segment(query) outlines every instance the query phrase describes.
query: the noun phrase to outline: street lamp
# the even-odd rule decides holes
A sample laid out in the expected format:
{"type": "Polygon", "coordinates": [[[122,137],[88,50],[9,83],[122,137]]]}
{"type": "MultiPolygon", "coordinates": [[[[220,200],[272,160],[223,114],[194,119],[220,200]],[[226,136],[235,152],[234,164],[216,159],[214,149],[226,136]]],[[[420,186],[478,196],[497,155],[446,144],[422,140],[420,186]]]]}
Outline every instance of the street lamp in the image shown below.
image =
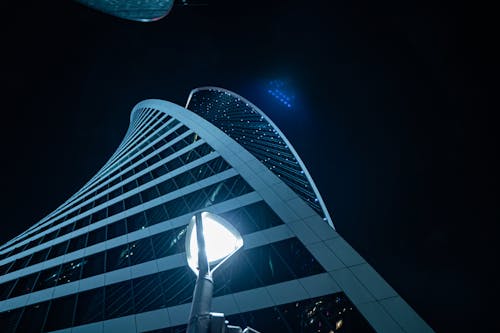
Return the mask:
{"type": "MultiPolygon", "coordinates": [[[[237,230],[228,222],[219,216],[208,212],[199,212],[193,216],[188,226],[186,237],[186,251],[187,261],[189,266],[197,276],[192,305],[187,329],[187,333],[232,333],[242,332],[241,327],[228,325],[222,313],[214,313],[210,312],[211,303],[213,291],[213,283],[212,274],[218,267],[243,246],[243,239],[237,230]],[[215,265],[212,269],[209,265],[215,265]]],[[[247,327],[243,332],[255,331],[247,327]]]]}
{"type": "Polygon", "coordinates": [[[196,275],[202,273],[202,267],[198,264],[205,261],[204,257],[205,255],[209,265],[217,263],[213,268],[207,267],[208,271],[212,273],[224,262],[243,246],[243,240],[240,234],[231,224],[221,217],[208,212],[202,212],[193,216],[188,226],[186,237],[186,253],[188,264],[196,275]],[[199,258],[200,251],[202,254],[202,259],[199,258]],[[203,231],[198,233],[198,228],[203,231]],[[204,244],[204,249],[199,245],[204,244]],[[200,234],[202,239],[197,236],[200,234]]]}

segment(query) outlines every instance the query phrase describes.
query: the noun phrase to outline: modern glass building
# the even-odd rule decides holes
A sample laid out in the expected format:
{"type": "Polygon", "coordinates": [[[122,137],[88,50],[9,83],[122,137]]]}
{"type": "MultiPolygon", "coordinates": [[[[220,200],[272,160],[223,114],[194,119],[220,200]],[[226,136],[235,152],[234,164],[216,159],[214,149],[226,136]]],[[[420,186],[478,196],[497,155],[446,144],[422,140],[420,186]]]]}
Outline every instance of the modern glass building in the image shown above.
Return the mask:
{"type": "Polygon", "coordinates": [[[283,134],[262,111],[245,99],[225,89],[207,87],[192,90],[185,108],[162,100],[147,100],[135,105],[131,115],[130,126],[122,142],[110,159],[94,177],[60,207],[20,235],[0,247],[0,326],[4,332],[184,332],[196,277],[187,266],[184,250],[186,227],[195,212],[206,211],[218,214],[228,221],[244,236],[244,247],[215,272],[212,311],[225,313],[231,324],[251,327],[263,332],[433,332],[411,308],[335,230],[327,210],[315,185],[298,155],[283,134]]]}

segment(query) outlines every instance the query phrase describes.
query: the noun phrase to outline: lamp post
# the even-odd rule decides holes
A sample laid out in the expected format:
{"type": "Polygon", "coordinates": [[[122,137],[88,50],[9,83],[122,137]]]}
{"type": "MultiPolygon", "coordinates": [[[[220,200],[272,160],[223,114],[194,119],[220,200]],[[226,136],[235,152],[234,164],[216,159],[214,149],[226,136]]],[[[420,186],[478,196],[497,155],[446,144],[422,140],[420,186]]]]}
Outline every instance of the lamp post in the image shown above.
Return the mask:
{"type": "Polygon", "coordinates": [[[193,300],[188,323],[187,333],[224,333],[242,332],[241,327],[228,325],[222,313],[210,313],[211,302],[213,291],[213,283],[212,274],[218,267],[243,246],[243,241],[239,233],[229,222],[214,214],[206,212],[201,212],[195,214],[192,218],[187,230],[186,239],[186,253],[188,264],[193,271],[197,276],[196,284],[193,295],[193,300]],[[217,264],[212,269],[209,264],[217,264]]]}

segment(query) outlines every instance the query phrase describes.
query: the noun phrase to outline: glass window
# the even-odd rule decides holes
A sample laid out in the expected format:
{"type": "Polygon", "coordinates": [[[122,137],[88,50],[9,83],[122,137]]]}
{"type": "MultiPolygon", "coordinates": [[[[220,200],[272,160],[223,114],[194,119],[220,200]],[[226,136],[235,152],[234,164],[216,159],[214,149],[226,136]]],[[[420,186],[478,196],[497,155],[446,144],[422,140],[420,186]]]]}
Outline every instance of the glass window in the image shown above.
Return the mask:
{"type": "Polygon", "coordinates": [[[147,227],[147,221],[144,212],[140,212],[140,213],[135,214],[126,218],[127,222],[127,229],[129,233],[147,227]]]}
{"type": "Polygon", "coordinates": [[[8,298],[11,290],[17,280],[11,280],[0,285],[0,301],[2,301],[8,298]]]}
{"type": "Polygon", "coordinates": [[[271,246],[260,247],[245,251],[245,258],[247,263],[253,270],[253,275],[257,277],[265,285],[289,280],[295,278],[292,272],[277,253],[273,250],[271,246]]]}
{"type": "Polygon", "coordinates": [[[96,275],[104,273],[104,262],[105,254],[104,252],[100,252],[87,257],[86,257],[82,263],[82,279],[85,278],[96,275]]]}
{"type": "Polygon", "coordinates": [[[20,317],[24,308],[16,308],[18,309],[11,310],[4,312],[0,312],[0,323],[2,330],[2,332],[9,333],[13,333],[17,332],[16,328],[20,317]]]}
{"type": "MultiPolygon", "coordinates": [[[[85,212],[93,208],[94,207],[94,203],[93,201],[86,204],[87,205],[82,206],[80,210],[83,212],[85,212]]],[[[91,197],[93,197],[93,195],[87,195],[85,198],[85,200],[87,200],[91,197]]],[[[95,193],[94,194],[95,196],[95,193]]]]}
{"type": "Polygon", "coordinates": [[[104,318],[105,320],[128,315],[133,313],[133,303],[132,288],[131,281],[127,280],[122,282],[105,286],[105,314],[104,318]]]}
{"type": "Polygon", "coordinates": [[[36,239],[31,242],[33,242],[30,246],[30,248],[34,247],[43,243],[43,241],[44,237],[43,237],[36,239]]]}
{"type": "Polygon", "coordinates": [[[40,272],[40,275],[35,285],[34,290],[35,291],[36,291],[48,288],[53,287],[56,285],[58,279],[59,279],[60,266],[61,265],[46,269],[40,272]]]}
{"type": "Polygon", "coordinates": [[[148,236],[148,238],[138,240],[133,242],[129,244],[129,250],[130,248],[129,255],[131,265],[135,265],[155,259],[151,242],[151,240],[148,236]]]}
{"type": "Polygon", "coordinates": [[[123,185],[123,193],[125,193],[137,187],[137,185],[136,180],[133,180],[123,185]]]}
{"type": "Polygon", "coordinates": [[[123,188],[121,187],[119,187],[117,188],[111,192],[109,193],[109,197],[110,199],[115,198],[122,194],[123,192],[123,188]]]}
{"type": "MultiPolygon", "coordinates": [[[[0,260],[2,260],[6,258],[7,258],[9,253],[7,251],[6,253],[0,254],[0,260]]],[[[13,243],[13,244],[17,243],[17,241],[13,243]]]]}
{"type": "MultiPolygon", "coordinates": [[[[260,273],[256,272],[250,264],[247,258],[247,253],[255,249],[253,249],[242,252],[238,252],[230,258],[228,263],[221,266],[214,277],[214,296],[218,296],[245,290],[261,287],[265,285],[259,275],[260,273]]],[[[258,261],[265,261],[266,257],[261,257],[258,261]]],[[[263,253],[262,248],[257,248],[260,249],[259,255],[263,253]]]]}
{"type": "Polygon", "coordinates": [[[50,233],[45,235],[44,243],[45,242],[47,242],[51,240],[56,238],[59,231],[59,230],[60,229],[56,230],[50,233]]]}
{"type": "Polygon", "coordinates": [[[195,276],[189,268],[185,267],[181,267],[179,268],[170,270],[159,273],[159,277],[164,295],[166,306],[171,306],[189,302],[191,301],[195,283],[195,276]]]}
{"type": "MultiPolygon", "coordinates": [[[[37,239],[29,241],[26,247],[26,249],[30,249],[37,245],[38,245],[39,239],[37,239]]],[[[22,238],[24,239],[28,237],[24,236],[22,238]]],[[[0,258],[1,261],[3,259],[1,255],[0,258]]]]}
{"type": "Polygon", "coordinates": [[[32,255],[30,262],[28,264],[28,265],[32,265],[45,261],[48,253],[50,251],[50,247],[36,252],[32,255]]]}
{"type": "Polygon", "coordinates": [[[108,240],[113,238],[118,237],[127,233],[126,228],[126,224],[125,220],[120,220],[108,225],[107,226],[107,238],[108,240]]]}
{"type": "Polygon", "coordinates": [[[65,226],[61,228],[61,235],[64,235],[69,233],[73,231],[75,225],[74,223],[70,223],[70,224],[65,226]]]}
{"type": "Polygon", "coordinates": [[[240,233],[245,234],[251,233],[260,230],[266,229],[283,223],[273,210],[263,201],[259,201],[250,205],[220,214],[220,216],[230,222],[240,233]]]}
{"type": "Polygon", "coordinates": [[[128,209],[129,209],[138,205],[142,203],[140,195],[138,193],[129,197],[124,200],[125,208],[128,209]]]}
{"type": "MultiPolygon", "coordinates": [[[[142,163],[137,166],[136,166],[134,170],[136,174],[137,174],[147,168],[147,167],[146,163],[142,163]]],[[[136,159],[139,160],[139,158],[136,159]]]]}
{"type": "Polygon", "coordinates": [[[139,186],[145,184],[150,181],[153,180],[153,177],[150,172],[147,172],[141,176],[137,179],[139,186]]]}
{"type": "Polygon", "coordinates": [[[75,225],[75,229],[73,230],[77,230],[86,226],[90,224],[90,222],[91,216],[87,216],[83,218],[82,218],[77,221],[76,221],[75,225]]]}
{"type": "Polygon", "coordinates": [[[196,151],[202,156],[203,156],[210,153],[214,151],[208,144],[205,143],[200,146],[196,148],[196,151]]]}
{"type": "Polygon", "coordinates": [[[1,266],[0,267],[0,276],[1,276],[7,273],[7,272],[12,264],[12,262],[10,262],[1,266]]]}
{"type": "Polygon", "coordinates": [[[214,204],[224,201],[232,196],[229,196],[233,193],[234,193],[236,197],[238,194],[237,192],[231,192],[228,186],[232,185],[229,181],[228,183],[219,183],[219,185],[214,188],[213,188],[211,192],[208,192],[209,198],[211,203],[214,204]]]}
{"type": "Polygon", "coordinates": [[[147,223],[148,225],[152,225],[168,220],[168,215],[163,205],[159,205],[150,209],[149,209],[145,212],[146,214],[147,223]]]}
{"type": "Polygon", "coordinates": [[[156,186],[153,186],[141,192],[142,197],[144,202],[146,202],[154,199],[158,197],[159,195],[158,188],[157,190],[156,186]]]}
{"type": "Polygon", "coordinates": [[[11,255],[14,255],[23,251],[24,249],[28,244],[23,244],[25,245],[20,245],[22,246],[17,247],[13,250],[11,255]]]}
{"type": "Polygon", "coordinates": [[[174,176],[174,180],[179,186],[180,187],[184,187],[195,182],[195,180],[189,171],[187,172],[185,172],[175,177],[174,176]]]}
{"type": "Polygon", "coordinates": [[[172,218],[176,217],[189,212],[189,209],[185,202],[184,198],[181,197],[168,202],[164,204],[164,207],[168,213],[169,217],[172,218]]]}
{"type": "Polygon", "coordinates": [[[153,170],[152,173],[154,178],[156,179],[162,176],[167,173],[168,173],[168,169],[165,166],[161,165],[160,166],[153,170]]]}
{"type": "MultiPolygon", "coordinates": [[[[129,178],[134,175],[134,170],[132,169],[128,171],[121,176],[122,180],[128,179],[129,178]]],[[[134,182],[133,180],[132,182],[134,182]]]]}
{"type": "Polygon", "coordinates": [[[191,193],[185,196],[187,202],[188,202],[190,206],[190,210],[192,211],[212,205],[210,201],[207,197],[207,195],[204,189],[203,189],[191,193]]]}
{"type": "Polygon", "coordinates": [[[177,189],[178,188],[177,186],[172,179],[169,179],[157,185],[158,189],[159,189],[160,195],[164,195],[173,191],[177,189]]]}
{"type": "Polygon", "coordinates": [[[89,232],[86,246],[88,247],[95,244],[102,242],[106,240],[106,225],[102,227],[94,230],[90,232],[89,232]]]}
{"type": "Polygon", "coordinates": [[[129,266],[130,249],[128,244],[113,248],[106,251],[106,272],[112,271],[118,269],[129,266]]]}
{"type": "Polygon", "coordinates": [[[187,229],[185,226],[174,229],[152,236],[152,241],[155,253],[156,258],[159,258],[171,255],[185,251],[185,236],[187,229]]]}
{"type": "Polygon", "coordinates": [[[318,262],[311,256],[309,252],[304,246],[304,245],[295,238],[278,242],[271,244],[275,256],[279,256],[294,274],[295,277],[302,277],[310,275],[322,273],[324,270],[318,262]],[[299,261],[294,259],[296,258],[303,258],[299,261]]]}
{"type": "Polygon", "coordinates": [[[50,252],[46,260],[58,257],[65,254],[68,246],[69,241],[65,241],[65,242],[60,243],[53,246],[52,247],[50,252]]]}
{"type": "Polygon", "coordinates": [[[207,164],[203,164],[191,170],[191,172],[193,175],[197,180],[201,180],[210,176],[213,174],[212,170],[209,168],[207,164]]]}
{"type": "Polygon", "coordinates": [[[49,302],[44,302],[30,305],[25,307],[24,311],[18,326],[17,329],[18,332],[41,332],[42,328],[48,308],[49,302]]]}
{"type": "Polygon", "coordinates": [[[107,208],[105,208],[98,210],[99,211],[93,213],[91,216],[91,223],[95,223],[106,218],[107,216],[107,208]]]}
{"type": "Polygon", "coordinates": [[[146,276],[138,278],[132,280],[133,286],[134,299],[135,307],[135,312],[138,313],[158,309],[164,306],[164,302],[163,295],[160,282],[157,273],[152,275],[146,276]]]}
{"type": "Polygon", "coordinates": [[[79,250],[85,247],[86,246],[87,234],[82,234],[70,240],[67,252],[68,253],[79,250]]]}
{"type": "Polygon", "coordinates": [[[66,297],[57,298],[52,300],[45,324],[44,331],[52,331],[61,329],[66,328],[72,326],[73,320],[73,316],[76,298],[76,294],[65,296],[66,297]]]}
{"type": "Polygon", "coordinates": [[[167,157],[176,151],[171,147],[167,147],[166,149],[158,153],[160,157],[161,158],[163,159],[167,157]]]}
{"type": "MultiPolygon", "coordinates": [[[[75,211],[74,209],[71,213],[67,214],[65,218],[64,217],[64,221],[66,221],[79,214],[79,210],[77,208],[75,211]]],[[[59,220],[58,223],[60,222],[59,220]]]]}
{"type": "Polygon", "coordinates": [[[229,323],[243,327],[249,326],[262,332],[267,332],[271,331],[278,332],[344,332],[370,333],[374,332],[366,320],[346,297],[344,293],[336,293],[315,298],[303,300],[249,312],[241,313],[226,317],[229,323]],[[340,328],[336,326],[340,324],[340,328]]]}
{"type": "Polygon", "coordinates": [[[219,173],[226,170],[230,168],[230,165],[221,157],[219,157],[213,160],[208,163],[210,167],[215,173],[219,173]]]}
{"type": "Polygon", "coordinates": [[[58,282],[58,286],[60,284],[72,282],[80,279],[80,275],[82,268],[83,264],[85,263],[85,259],[79,259],[74,261],[73,261],[63,264],[61,268],[60,277],[58,282]]]}
{"type": "Polygon", "coordinates": [[[226,183],[233,197],[235,196],[239,196],[252,191],[253,189],[239,176],[237,176],[232,178],[226,183]]]}
{"type": "Polygon", "coordinates": [[[79,293],[78,298],[75,315],[75,326],[81,325],[93,322],[102,321],[103,317],[104,293],[104,288],[98,288],[79,293]]]}
{"type": "Polygon", "coordinates": [[[119,213],[125,210],[125,207],[123,201],[119,201],[114,204],[108,207],[108,216],[111,216],[119,213]]]}
{"type": "Polygon", "coordinates": [[[13,264],[10,268],[9,272],[14,272],[12,271],[18,270],[27,266],[28,261],[29,262],[31,255],[29,255],[24,257],[16,259],[13,264]]]}
{"type": "MultiPolygon", "coordinates": [[[[107,194],[100,197],[96,200],[95,201],[95,207],[96,207],[101,204],[102,204],[107,201],[108,201],[107,195],[107,194]]],[[[105,188],[101,189],[104,190],[105,190],[105,188]]]]}
{"type": "Polygon", "coordinates": [[[178,157],[170,161],[165,164],[168,169],[171,170],[175,170],[180,167],[184,165],[178,157]]]}
{"type": "Polygon", "coordinates": [[[29,293],[33,291],[33,287],[37,278],[39,273],[38,272],[33,274],[32,274],[19,278],[17,283],[13,289],[10,295],[10,298],[16,297],[22,295],[29,293]]]}

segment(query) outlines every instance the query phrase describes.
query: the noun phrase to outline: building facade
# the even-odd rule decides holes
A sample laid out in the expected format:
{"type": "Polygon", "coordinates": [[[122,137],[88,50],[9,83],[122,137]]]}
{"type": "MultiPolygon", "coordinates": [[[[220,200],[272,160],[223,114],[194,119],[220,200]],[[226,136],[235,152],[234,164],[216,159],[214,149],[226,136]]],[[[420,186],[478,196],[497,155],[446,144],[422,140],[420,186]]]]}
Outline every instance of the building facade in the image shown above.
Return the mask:
{"type": "Polygon", "coordinates": [[[162,100],[146,100],[134,106],[128,131],[115,153],[92,179],[56,210],[24,232],[0,247],[0,327],[7,332],[184,332],[196,277],[187,266],[184,250],[186,227],[195,212],[208,211],[222,216],[243,235],[244,248],[214,273],[214,297],[211,310],[225,313],[231,324],[251,327],[263,332],[432,332],[431,328],[398,295],[336,232],[324,203],[306,168],[287,139],[265,114],[244,98],[221,88],[205,87],[192,90],[185,108],[162,100]]]}

